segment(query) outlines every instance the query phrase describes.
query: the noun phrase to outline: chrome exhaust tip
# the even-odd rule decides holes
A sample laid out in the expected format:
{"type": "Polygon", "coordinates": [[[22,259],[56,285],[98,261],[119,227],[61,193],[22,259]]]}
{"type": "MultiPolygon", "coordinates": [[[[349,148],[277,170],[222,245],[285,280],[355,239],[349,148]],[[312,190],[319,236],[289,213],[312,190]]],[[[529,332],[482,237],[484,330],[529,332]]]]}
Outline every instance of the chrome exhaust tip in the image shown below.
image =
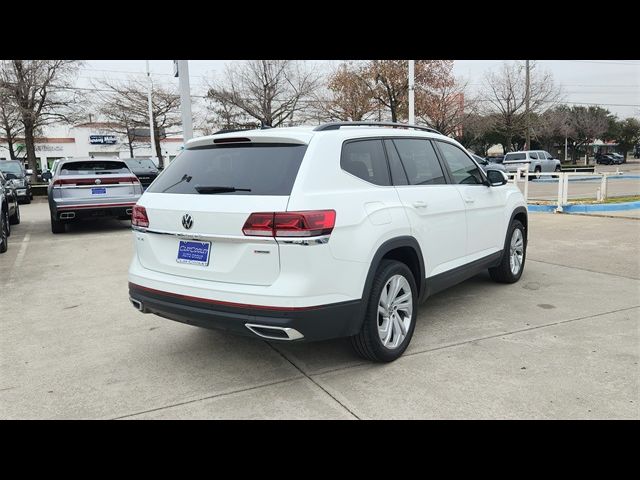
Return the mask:
{"type": "Polygon", "coordinates": [[[129,298],[129,299],[132,305],[139,311],[143,313],[144,313],[144,308],[142,302],[139,301],[130,297],[129,298]]]}
{"type": "Polygon", "coordinates": [[[66,220],[75,218],[75,212],[62,212],[60,215],[60,219],[62,220],[66,220]]]}
{"type": "Polygon", "coordinates": [[[132,209],[131,208],[127,208],[126,210],[126,214],[129,215],[133,214],[132,213],[132,209]]]}
{"type": "Polygon", "coordinates": [[[267,325],[253,324],[248,323],[244,325],[253,333],[265,339],[280,340],[292,341],[304,338],[304,336],[298,331],[292,328],[286,327],[280,327],[267,325]]]}

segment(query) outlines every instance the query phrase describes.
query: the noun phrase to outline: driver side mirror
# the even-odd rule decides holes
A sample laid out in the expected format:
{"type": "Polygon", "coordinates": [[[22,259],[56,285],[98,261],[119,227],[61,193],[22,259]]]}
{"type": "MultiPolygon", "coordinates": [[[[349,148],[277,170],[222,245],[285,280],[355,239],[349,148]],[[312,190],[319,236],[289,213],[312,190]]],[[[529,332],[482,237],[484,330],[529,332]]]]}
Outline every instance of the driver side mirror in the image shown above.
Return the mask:
{"type": "Polygon", "coordinates": [[[489,182],[489,186],[493,187],[505,185],[508,181],[508,176],[503,172],[499,170],[489,170],[485,173],[489,182]]]}
{"type": "Polygon", "coordinates": [[[43,172],[41,176],[43,180],[50,181],[52,177],[52,173],[49,171],[45,171],[47,172],[43,172]]]}

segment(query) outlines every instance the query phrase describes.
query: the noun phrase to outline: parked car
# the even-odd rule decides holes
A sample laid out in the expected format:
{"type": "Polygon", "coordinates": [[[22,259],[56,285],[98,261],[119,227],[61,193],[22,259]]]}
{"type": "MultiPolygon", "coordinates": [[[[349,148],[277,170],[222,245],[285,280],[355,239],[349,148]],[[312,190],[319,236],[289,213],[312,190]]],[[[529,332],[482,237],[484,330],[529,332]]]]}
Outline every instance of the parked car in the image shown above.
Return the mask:
{"type": "Polygon", "coordinates": [[[611,154],[614,158],[618,160],[620,164],[625,163],[625,159],[623,155],[615,152],[612,152],[611,154]]]}
{"type": "Polygon", "coordinates": [[[488,161],[484,158],[474,154],[470,154],[479,166],[485,171],[485,173],[489,170],[498,170],[506,173],[506,169],[503,164],[497,163],[492,163],[488,161]]]}
{"type": "Polygon", "coordinates": [[[623,158],[617,158],[614,154],[610,153],[597,153],[595,156],[596,163],[599,164],[611,165],[614,164],[622,164],[623,158]]]}
{"type": "Polygon", "coordinates": [[[508,183],[505,173],[495,170],[483,172],[460,144],[430,128],[372,122],[340,122],[311,127],[295,127],[227,133],[192,139],[140,198],[133,211],[134,253],[128,275],[130,301],[137,310],[193,325],[222,329],[272,341],[307,341],[349,336],[356,352],[368,360],[387,362],[398,358],[407,348],[414,330],[420,302],[433,294],[488,269],[495,282],[518,282],[524,268],[528,227],[526,203],[517,186],[508,183]]]}
{"type": "Polygon", "coordinates": [[[485,157],[486,160],[491,163],[495,163],[500,164],[503,162],[504,156],[505,155],[496,155],[492,156],[489,156],[485,157]]]}
{"type": "Polygon", "coordinates": [[[18,200],[23,203],[30,203],[33,198],[28,172],[19,160],[0,160],[0,172],[6,175],[10,174],[14,176],[10,180],[15,188],[18,196],[18,200]]]}
{"type": "Polygon", "coordinates": [[[9,235],[10,233],[10,225],[16,225],[20,223],[20,211],[17,192],[11,181],[12,174],[5,175],[0,171],[0,187],[3,190],[4,200],[7,204],[7,211],[9,218],[9,235]]]}
{"type": "Polygon", "coordinates": [[[45,172],[42,177],[52,181],[48,187],[48,198],[50,211],[51,229],[54,234],[66,232],[66,222],[95,217],[117,217],[123,219],[129,219],[134,205],[142,193],[141,183],[122,160],[85,159],[60,160],[54,172],[45,172]]]}
{"type": "Polygon", "coordinates": [[[132,172],[136,175],[142,184],[143,190],[147,188],[160,173],[154,162],[150,159],[145,159],[133,158],[131,159],[123,159],[132,172]]]}
{"type": "MultiPolygon", "coordinates": [[[[509,173],[517,172],[518,168],[527,167],[529,173],[553,172],[557,172],[561,171],[561,164],[560,160],[553,158],[552,155],[545,151],[535,150],[521,151],[507,153],[504,158],[503,163],[509,173]]],[[[530,178],[540,178],[540,174],[530,178]]]]}
{"type": "Polygon", "coordinates": [[[7,179],[0,171],[0,253],[6,252],[8,248],[8,238],[11,233],[11,224],[20,224],[20,217],[19,206],[17,200],[17,195],[11,181],[7,179]]]}

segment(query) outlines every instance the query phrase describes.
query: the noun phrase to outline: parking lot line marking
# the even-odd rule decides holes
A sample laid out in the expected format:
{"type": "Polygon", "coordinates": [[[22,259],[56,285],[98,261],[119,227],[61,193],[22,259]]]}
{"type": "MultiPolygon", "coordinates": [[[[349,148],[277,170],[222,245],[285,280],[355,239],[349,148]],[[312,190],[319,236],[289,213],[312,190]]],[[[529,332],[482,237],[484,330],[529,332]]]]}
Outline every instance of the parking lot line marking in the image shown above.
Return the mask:
{"type": "Polygon", "coordinates": [[[23,260],[24,256],[26,252],[26,249],[30,240],[30,233],[26,233],[22,241],[20,249],[16,257],[13,268],[14,269],[18,268],[21,264],[23,260]]]}

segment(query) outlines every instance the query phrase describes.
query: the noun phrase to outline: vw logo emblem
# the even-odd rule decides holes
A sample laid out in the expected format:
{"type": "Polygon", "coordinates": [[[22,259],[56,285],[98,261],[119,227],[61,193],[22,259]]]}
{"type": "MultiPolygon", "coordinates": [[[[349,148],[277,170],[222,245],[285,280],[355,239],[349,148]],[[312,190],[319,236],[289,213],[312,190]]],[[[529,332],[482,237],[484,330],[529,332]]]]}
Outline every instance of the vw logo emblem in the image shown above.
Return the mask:
{"type": "Polygon", "coordinates": [[[184,228],[188,230],[189,229],[191,228],[193,224],[193,220],[191,216],[188,214],[184,214],[184,215],[182,218],[182,224],[184,228]]]}
{"type": "Polygon", "coordinates": [[[96,179],[95,181],[95,185],[96,183],[97,185],[101,184],[101,180],[100,179],[96,179]]]}

